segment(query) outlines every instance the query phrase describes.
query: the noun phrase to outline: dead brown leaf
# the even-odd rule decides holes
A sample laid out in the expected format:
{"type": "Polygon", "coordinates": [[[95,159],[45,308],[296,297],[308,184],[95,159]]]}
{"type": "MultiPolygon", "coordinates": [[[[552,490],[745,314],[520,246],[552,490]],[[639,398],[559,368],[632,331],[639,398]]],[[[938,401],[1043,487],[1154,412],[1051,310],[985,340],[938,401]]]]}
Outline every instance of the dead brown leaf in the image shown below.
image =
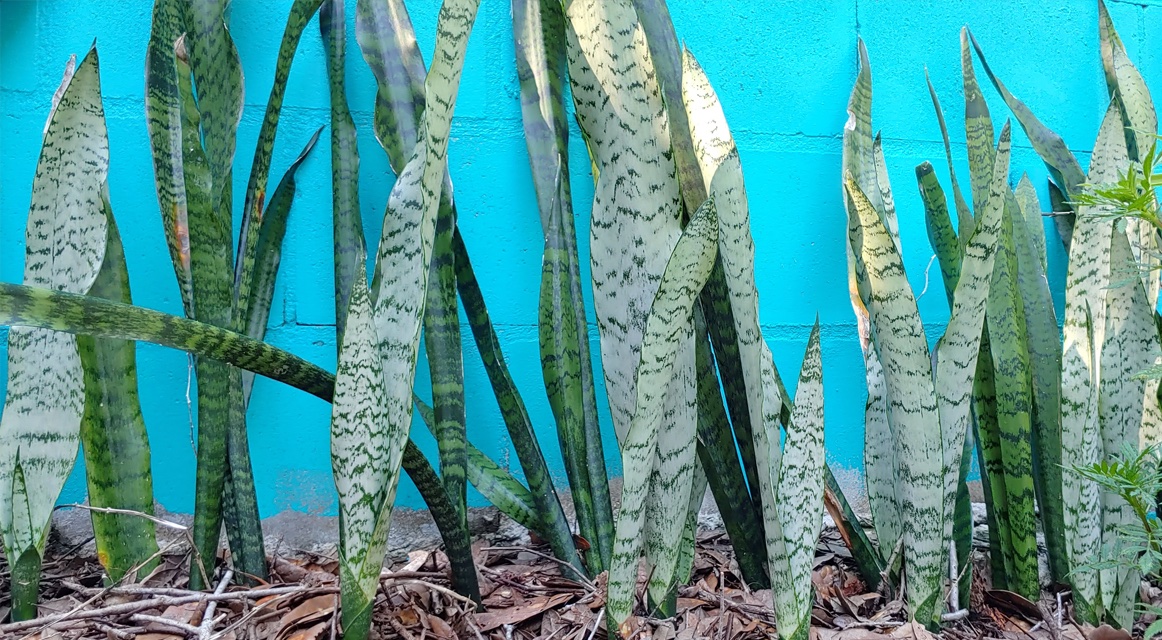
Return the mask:
{"type": "Polygon", "coordinates": [[[545,611],[570,601],[575,595],[567,593],[560,593],[549,596],[537,596],[515,606],[490,612],[475,614],[477,625],[481,632],[487,632],[507,624],[515,624],[529,619],[545,611]]]}

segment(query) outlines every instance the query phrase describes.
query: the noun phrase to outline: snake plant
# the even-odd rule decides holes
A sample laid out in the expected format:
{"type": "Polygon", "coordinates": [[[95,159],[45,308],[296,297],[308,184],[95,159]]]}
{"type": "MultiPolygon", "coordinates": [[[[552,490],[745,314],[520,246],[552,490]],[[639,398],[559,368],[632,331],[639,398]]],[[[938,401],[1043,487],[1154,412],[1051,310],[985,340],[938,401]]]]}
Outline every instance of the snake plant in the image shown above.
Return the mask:
{"type": "MultiPolygon", "coordinates": [[[[8,392],[0,423],[0,530],[11,569],[13,619],[35,618],[41,563],[53,507],[74,464],[80,442],[84,442],[93,505],[152,512],[153,503],[148,444],[138,402],[133,345],[121,341],[93,339],[33,328],[13,328],[8,335],[8,392]]],[[[108,188],[109,144],[101,96],[98,55],[94,46],[77,66],[71,59],[44,130],[43,144],[34,179],[26,234],[24,284],[127,302],[129,294],[123,251],[110,206],[108,188]]],[[[107,514],[93,517],[99,558],[111,577],[118,579],[131,569],[144,568],[158,548],[152,524],[143,519],[107,514]]]]}
{"type": "MultiPolygon", "coordinates": [[[[1044,233],[1035,194],[1025,177],[1021,201],[1011,189],[1004,190],[1004,216],[986,309],[986,321],[974,386],[974,434],[985,488],[993,584],[1035,600],[1040,594],[1037,552],[1037,518],[1034,507],[1034,424],[1037,428],[1038,451],[1045,462],[1060,458],[1060,424],[1058,332],[1044,270],[1044,233]]],[[[972,208],[961,191],[952,163],[951,147],[940,104],[930,83],[929,89],[945,143],[959,234],[949,219],[949,205],[930,163],[921,164],[917,169],[932,249],[938,257],[950,305],[964,257],[966,230],[973,225],[973,208],[979,213],[988,200],[994,154],[992,121],[973,70],[968,30],[961,30],[961,53],[972,208]]],[[[954,523],[957,557],[960,567],[959,606],[965,607],[971,583],[971,521],[965,492],[958,496],[954,523]]],[[[1060,531],[1060,493],[1054,497],[1051,489],[1061,483],[1040,483],[1046,532],[1060,531]]],[[[1049,468],[1042,473],[1060,477],[1060,468],[1049,468]]],[[[967,472],[968,459],[960,465],[967,472]]]]}
{"type": "Polygon", "coordinates": [[[1064,497],[1060,534],[1045,523],[1055,578],[1064,578],[1072,585],[1081,618],[1093,623],[1107,620],[1123,627],[1131,622],[1138,577],[1126,568],[1095,570],[1095,563],[1116,540],[1116,529],[1128,516],[1124,503],[1090,479],[1073,472],[1046,478],[1045,468],[1084,467],[1119,454],[1126,444],[1144,448],[1156,440],[1158,413],[1157,380],[1135,379],[1135,372],[1153,367],[1159,350],[1155,308],[1158,291],[1158,235],[1148,220],[1136,217],[1120,218],[1107,202],[1090,197],[1090,189],[1109,188],[1131,164],[1147,160],[1151,146],[1146,143],[1157,130],[1157,116],[1147,87],[1130,60],[1103,3],[1099,2],[1099,31],[1102,65],[1111,101],[1098,135],[1087,176],[1062,139],[1039,122],[1008,90],[988,66],[979,43],[972,42],[985,71],[1025,129],[1056,183],[1049,193],[1057,198],[1055,218],[1069,254],[1060,383],[1060,457],[1041,461],[1039,496],[1044,506],[1054,507],[1053,493],[1064,497]]]}
{"type": "MultiPolygon", "coordinates": [[[[146,113],[152,148],[158,201],[186,316],[260,337],[265,331],[281,247],[281,238],[294,194],[294,174],[303,158],[293,163],[268,199],[267,187],[280,112],[294,55],[302,33],[323,0],[297,0],[291,7],[279,51],[275,76],[259,134],[246,190],[236,255],[231,237],[233,189],[232,174],[242,102],[242,73],[237,51],[225,23],[225,1],[186,3],[175,0],[156,0],[146,64],[146,113]]],[[[198,383],[198,447],[193,535],[197,554],[191,568],[191,586],[204,586],[204,570],[212,566],[224,520],[236,567],[242,575],[265,579],[267,568],[247,443],[245,415],[251,384],[238,370],[210,360],[194,359],[198,383]]]]}
{"type": "Polygon", "coordinates": [[[871,136],[871,70],[862,41],[859,48],[861,67],[849,104],[849,117],[844,133],[844,188],[848,219],[848,254],[851,297],[864,350],[868,387],[865,456],[870,498],[882,556],[890,558],[898,544],[902,550],[907,600],[912,618],[927,625],[939,625],[944,611],[943,596],[953,542],[953,521],[971,409],[971,395],[999,233],[1002,225],[1011,140],[1008,124],[1002,129],[994,157],[988,191],[965,247],[948,327],[931,355],[901,258],[896,214],[878,137],[871,136]]]}

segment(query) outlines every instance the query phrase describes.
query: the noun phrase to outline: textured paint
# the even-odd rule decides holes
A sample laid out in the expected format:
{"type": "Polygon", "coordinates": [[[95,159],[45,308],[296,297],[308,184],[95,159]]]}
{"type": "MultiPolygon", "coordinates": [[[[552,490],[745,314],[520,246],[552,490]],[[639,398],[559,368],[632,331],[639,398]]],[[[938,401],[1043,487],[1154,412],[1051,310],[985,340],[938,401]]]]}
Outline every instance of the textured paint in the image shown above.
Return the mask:
{"type": "MultiPolygon", "coordinates": [[[[822,323],[828,458],[835,467],[861,468],[864,385],[862,359],[846,290],[844,247],[846,227],[838,177],[845,109],[856,68],[856,36],[864,37],[874,64],[876,125],[882,129],[886,167],[898,183],[895,193],[906,269],[919,301],[930,341],[941,334],[948,315],[938,264],[930,268],[922,204],[909,179],[918,163],[931,160],[943,185],[949,185],[939,130],[924,81],[925,66],[945,106],[953,141],[963,132],[958,32],[967,23],[1006,85],[1071,146],[1084,168],[1107,101],[1099,55],[1097,3],[1090,0],[1002,0],[991,3],[815,2],[739,0],[669,0],[678,37],[691,49],[714,84],[735,136],[747,181],[763,331],[785,380],[794,380],[816,311],[822,323]]],[[[43,126],[57,81],[70,53],[82,54],[97,37],[110,139],[110,193],[124,241],[136,303],[178,314],[182,304],[168,256],[153,182],[143,105],[145,52],[152,4],[144,0],[125,2],[3,0],[0,11],[0,281],[18,282],[22,272],[23,232],[43,126]]],[[[555,480],[565,483],[552,413],[543,390],[536,323],[543,236],[522,130],[508,2],[484,1],[470,43],[448,151],[461,228],[513,376],[543,444],[555,480]]],[[[329,155],[321,145],[300,170],[267,339],[332,371],[335,363],[329,155]]],[[[248,422],[258,497],[264,517],[290,508],[334,515],[337,509],[329,477],[329,405],[305,394],[261,379],[256,384],[248,422]]],[[[144,344],[139,350],[142,404],[151,438],[157,499],[171,510],[192,511],[194,466],[188,410],[186,356],[144,344]]],[[[271,83],[282,29],[291,1],[233,0],[230,22],[247,82],[234,179],[237,211],[271,83]]],[[[376,85],[355,44],[353,0],[347,0],[347,90],[361,153],[360,203],[366,235],[374,243],[393,179],[370,127],[376,85]]],[[[328,84],[317,18],[307,26],[290,77],[272,170],[283,171],[317,127],[329,124],[328,84]]],[[[504,465],[511,457],[500,415],[466,324],[463,328],[469,440],[504,465]]],[[[1162,8],[1150,1],[1144,6],[1113,1],[1108,6],[1130,56],[1151,86],[1162,86],[1162,8]]],[[[570,159],[584,277],[588,278],[589,162],[575,126],[570,159]]],[[[1046,171],[1018,126],[1014,127],[1012,180],[1027,171],[1044,203],[1046,171]]],[[[413,0],[408,3],[424,57],[430,61],[439,1],[413,0]]],[[[1049,276],[1059,306],[1065,258],[1051,226],[1049,276]]],[[[621,473],[608,407],[601,409],[610,472],[621,473]]],[[[400,507],[423,506],[407,479],[400,483],[400,507]]],[[[61,501],[82,499],[85,479],[76,471],[61,501]]],[[[1008,113],[995,91],[981,88],[995,118],[1008,113]]],[[[968,176],[964,144],[954,143],[958,175],[968,176]]],[[[412,433],[430,457],[436,448],[422,426],[412,433]]],[[[416,391],[429,398],[427,367],[421,359],[416,391]]],[[[599,350],[591,323],[592,353],[599,350]]]]}

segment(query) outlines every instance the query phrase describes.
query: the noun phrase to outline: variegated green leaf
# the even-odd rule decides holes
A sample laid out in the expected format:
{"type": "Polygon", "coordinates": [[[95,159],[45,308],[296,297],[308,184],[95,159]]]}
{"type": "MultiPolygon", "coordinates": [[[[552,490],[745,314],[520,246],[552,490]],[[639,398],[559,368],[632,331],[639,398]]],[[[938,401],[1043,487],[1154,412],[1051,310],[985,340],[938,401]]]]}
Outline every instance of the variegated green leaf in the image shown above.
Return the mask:
{"type": "MultiPolygon", "coordinates": [[[[1067,271],[1062,368],[1062,463],[1083,466],[1101,461],[1103,454],[1099,411],[1102,353],[1106,330],[1106,290],[1110,282],[1110,256],[1113,223],[1093,207],[1080,207],[1067,271]]],[[[1075,597],[1083,619],[1096,623],[1102,612],[1098,577],[1095,572],[1080,567],[1097,559],[1101,541],[1101,500],[1097,485],[1077,474],[1065,473],[1063,481],[1067,549],[1075,597]]],[[[1089,182],[1096,185],[1117,180],[1117,171],[1129,162],[1118,107],[1112,102],[1101,125],[1091,160],[1089,182]]]]}
{"type": "MultiPolygon", "coordinates": [[[[775,598],[778,633],[785,640],[797,640],[807,637],[814,597],[814,587],[810,579],[814,564],[815,550],[822,527],[825,458],[824,443],[823,376],[820,346],[819,324],[817,319],[807,345],[795,394],[791,423],[787,429],[780,474],[777,508],[788,551],[790,575],[787,580],[794,590],[797,605],[792,609],[780,608],[780,604],[785,607],[785,598],[775,598]]],[[[772,583],[785,583],[773,576],[772,583]]]]}
{"type": "Polygon", "coordinates": [[[962,257],[961,246],[950,220],[946,197],[930,163],[926,162],[916,167],[916,174],[925,211],[926,226],[930,244],[938,260],[941,270],[944,286],[951,306],[954,292],[960,275],[962,257]]]}
{"type": "Polygon", "coordinates": [[[913,617],[926,621],[931,619],[944,570],[944,458],[940,434],[932,428],[940,424],[932,375],[932,364],[914,296],[906,278],[896,245],[881,218],[849,173],[845,182],[849,209],[848,238],[854,258],[855,276],[861,300],[868,310],[875,350],[884,369],[888,402],[888,418],[892,428],[898,477],[905,479],[898,485],[897,494],[902,519],[905,560],[908,571],[908,600],[913,617]]]}
{"type": "Polygon", "coordinates": [[[686,517],[693,474],[695,432],[693,379],[684,379],[685,372],[693,373],[693,306],[714,264],[719,232],[713,201],[707,201],[686,226],[665,268],[643,332],[640,361],[636,376],[636,409],[629,429],[623,438],[622,455],[624,474],[621,509],[617,518],[614,551],[610,568],[608,609],[610,617],[620,628],[633,612],[638,562],[648,501],[659,504],[653,515],[669,518],[672,526],[663,528],[658,520],[652,520],[651,538],[646,542],[656,550],[654,571],[648,584],[652,597],[664,597],[674,576],[679,541],[686,517]]]}
{"type": "Polygon", "coordinates": [[[634,374],[638,364],[646,319],[667,260],[681,233],[679,192],[675,167],[670,155],[670,141],[665,109],[650,60],[646,38],[630,0],[575,0],[566,7],[569,67],[578,122],[587,138],[597,172],[590,235],[594,306],[601,339],[602,360],[613,421],[619,441],[624,440],[635,412],[636,386],[634,374]],[[618,103],[608,102],[607,96],[625,96],[618,103]],[[635,86],[634,93],[624,94],[621,87],[635,86]]]}
{"type": "MultiPolygon", "coordinates": [[[[980,341],[985,318],[985,308],[992,277],[997,240],[1004,209],[1011,143],[1010,128],[1007,121],[1001,132],[995,156],[989,195],[978,215],[977,228],[965,247],[960,278],[954,296],[949,323],[936,348],[936,392],[938,401],[943,451],[944,501],[943,521],[945,550],[952,540],[955,500],[960,474],[963,445],[970,423],[972,383],[980,350],[980,341]]],[[[932,620],[933,610],[927,609],[925,620],[932,620]]]]}
{"type": "MultiPolygon", "coordinates": [[[[152,514],[154,507],[149,442],[138,396],[135,344],[127,341],[97,339],[78,335],[77,342],[85,374],[85,410],[80,433],[85,461],[89,503],[96,507],[123,510],[130,513],[104,513],[95,511],[91,513],[98,556],[111,580],[119,581],[134,569],[145,575],[158,564],[155,523],[134,513],[152,514]]],[[[128,274],[122,245],[107,197],[102,195],[103,210],[107,223],[107,239],[104,260],[89,295],[131,304],[128,274]]]]}
{"type": "Polygon", "coordinates": [[[967,27],[963,27],[960,34],[961,60],[965,101],[965,128],[971,188],[972,204],[975,215],[979,215],[990,194],[995,152],[993,145],[994,131],[988,108],[976,79],[969,47],[967,27]]]}
{"type": "Polygon", "coordinates": [[[378,252],[374,285],[375,317],[387,386],[388,420],[392,425],[410,425],[412,410],[412,391],[435,233],[435,226],[444,179],[449,131],[469,34],[478,8],[479,0],[448,0],[441,9],[437,31],[436,55],[426,81],[427,106],[421,119],[420,138],[390,195],[378,252]]]}
{"type": "Polygon", "coordinates": [[[1158,128],[1158,119],[1149,90],[1142,76],[1133,64],[1115,28],[1104,1],[1099,0],[1098,5],[1100,44],[1100,50],[1107,88],[1111,99],[1117,98],[1125,130],[1127,150],[1130,158],[1135,161],[1142,161],[1153,141],[1158,128]]]}
{"type": "MultiPolygon", "coordinates": [[[[968,36],[987,76],[1021,125],[1034,149],[1044,162],[1055,182],[1068,198],[1072,198],[1080,194],[1080,188],[1086,179],[1079,163],[1060,136],[1041,123],[1028,107],[1014,96],[993,72],[985,58],[979,44],[969,31],[968,36]]],[[[1054,218],[1059,233],[1068,249],[1073,231],[1074,217],[1070,211],[1054,218]]]]}
{"type": "Polygon", "coordinates": [[[392,421],[377,332],[365,275],[356,277],[347,314],[347,329],[339,352],[331,422],[331,457],[339,504],[340,526],[339,558],[341,563],[343,628],[345,637],[366,637],[370,626],[370,612],[377,591],[386,543],[386,535],[399,474],[400,462],[410,425],[392,421]]]}
{"type": "Polygon", "coordinates": [[[949,136],[942,108],[937,95],[926,70],[925,77],[930,95],[941,132],[952,187],[957,218],[957,234],[962,250],[975,228],[971,210],[963,195],[957,179],[954,167],[949,136]]]}
{"type": "MultiPolygon", "coordinates": [[[[43,550],[53,506],[76,460],[85,399],[82,364],[75,336],[40,329],[14,328],[8,333],[8,371],[7,398],[0,421],[0,526],[7,558],[17,559],[28,553],[35,554],[36,573],[17,577],[33,585],[13,602],[13,619],[35,618],[39,557],[43,550]]],[[[92,48],[75,70],[50,117],[35,174],[25,242],[25,284],[73,293],[87,293],[97,278],[105,254],[107,227],[102,195],[108,171],[109,149],[100,90],[98,55],[92,48]]]]}
{"type": "Polygon", "coordinates": [[[374,120],[375,133],[380,143],[387,152],[391,166],[398,176],[410,159],[412,149],[422,137],[419,127],[420,116],[425,104],[425,68],[406,7],[402,0],[375,1],[371,0],[358,0],[356,7],[356,38],[365,59],[378,83],[374,120]]]}
{"type": "MultiPolygon", "coordinates": [[[[1136,378],[1135,373],[1156,365],[1162,352],[1152,310],[1137,276],[1139,268],[1124,229],[1119,225],[1113,230],[1110,254],[1111,282],[1106,293],[1106,329],[1100,357],[1099,419],[1101,424],[1102,461],[1118,457],[1127,443],[1157,441],[1160,416],[1157,394],[1158,381],[1136,378]]],[[[1103,547],[1113,547],[1126,527],[1134,524],[1136,516],[1128,504],[1112,491],[1102,491],[1103,547]]],[[[1128,597],[1132,603],[1136,598],[1136,588],[1132,594],[1120,593],[1119,589],[1129,575],[1128,569],[1123,566],[1104,569],[1100,576],[1104,605],[1111,613],[1118,608],[1117,601],[1128,597]]]]}
{"type": "Polygon", "coordinates": [[[991,478],[994,488],[1005,492],[1006,525],[1009,536],[1007,555],[1012,559],[1005,575],[1006,588],[1031,599],[1038,599],[1040,592],[1038,568],[1037,525],[1034,503],[1032,432],[1033,403],[1026,316],[1018,282],[1018,267],[1013,227],[1024,222],[1015,206],[1005,207],[986,308],[989,345],[995,384],[997,423],[999,427],[1001,472],[991,478]]]}
{"type": "Polygon", "coordinates": [[[1014,194],[1024,220],[1014,220],[1014,236],[1018,265],[1017,277],[1025,313],[1031,368],[1034,407],[1033,420],[1037,478],[1035,483],[1052,577],[1064,583],[1069,572],[1066,558],[1062,496],[1061,439],[1061,368],[1062,346],[1052,298],[1045,273],[1046,263],[1044,228],[1040,206],[1031,183],[1023,176],[1014,194]]]}
{"type": "Polygon", "coordinates": [[[299,41],[306,26],[324,0],[295,0],[291,7],[280,45],[271,90],[257,141],[246,191],[239,238],[237,245],[238,257],[235,263],[234,280],[234,322],[237,327],[244,328],[250,317],[251,289],[254,279],[255,262],[262,259],[257,252],[264,213],[268,210],[266,193],[279,119],[292,64],[299,41]]]}
{"type": "Polygon", "coordinates": [[[346,23],[344,2],[340,0],[326,0],[319,11],[319,26],[326,53],[326,64],[330,93],[331,161],[335,312],[337,342],[341,345],[350,292],[358,271],[366,269],[367,252],[359,203],[358,183],[359,157],[355,125],[346,97],[346,23]]]}

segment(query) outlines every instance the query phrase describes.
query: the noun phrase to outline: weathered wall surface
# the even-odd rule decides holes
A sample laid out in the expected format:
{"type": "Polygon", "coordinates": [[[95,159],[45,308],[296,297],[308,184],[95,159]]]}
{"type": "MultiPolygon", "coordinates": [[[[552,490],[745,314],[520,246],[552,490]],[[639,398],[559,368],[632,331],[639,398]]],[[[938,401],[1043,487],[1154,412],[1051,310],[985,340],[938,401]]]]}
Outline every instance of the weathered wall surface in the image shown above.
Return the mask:
{"type": "MultiPolygon", "coordinates": [[[[847,96],[856,71],[856,37],[866,40],[874,69],[874,123],[883,133],[888,169],[893,178],[907,268],[930,336],[937,338],[948,315],[937,268],[927,272],[931,259],[912,170],[929,159],[948,185],[940,137],[924,80],[926,67],[946,109],[954,141],[964,138],[957,32],[968,23],[1009,87],[1072,146],[1085,165],[1106,101],[1098,54],[1097,9],[1093,0],[946,2],[739,0],[670,0],[675,26],[716,86],[740,149],[752,208],[763,328],[784,378],[793,384],[815,313],[823,324],[828,458],[834,466],[858,472],[862,464],[863,371],[846,287],[840,154],[847,96]]],[[[143,71],[151,8],[147,0],[6,0],[0,3],[0,281],[21,280],[24,225],[44,121],[66,60],[97,39],[111,143],[110,185],[113,207],[126,244],[135,303],[180,314],[178,293],[162,234],[144,120],[143,71]]],[[[449,155],[461,225],[506,355],[560,483],[565,480],[540,373],[535,325],[542,239],[522,133],[508,2],[484,0],[470,43],[449,155]]],[[[335,356],[331,286],[329,154],[325,137],[301,171],[268,340],[332,370],[335,356]]],[[[263,515],[290,510],[333,514],[326,403],[265,380],[258,382],[250,412],[250,439],[263,515]]],[[[152,443],[157,499],[172,511],[192,511],[194,468],[186,355],[142,344],[139,350],[143,405],[152,443]]],[[[238,210],[290,0],[233,0],[230,22],[245,70],[246,100],[234,172],[238,210]]],[[[290,78],[273,168],[281,172],[316,128],[329,123],[327,84],[316,20],[303,38],[290,78]]],[[[393,177],[370,128],[375,86],[356,46],[352,25],[348,39],[348,93],[360,133],[362,213],[368,237],[376,239],[393,177]]],[[[470,439],[505,463],[513,456],[468,330],[464,331],[470,439]]],[[[1115,2],[1109,7],[1132,56],[1155,88],[1162,79],[1159,45],[1162,9],[1155,0],[1115,2]]],[[[585,247],[592,185],[582,144],[574,131],[572,181],[585,247]]],[[[1013,180],[1028,171],[1044,197],[1045,172],[1019,128],[1014,136],[1013,180]]],[[[409,1],[421,49],[431,57],[438,0],[409,1]]],[[[1051,281],[1059,288],[1064,276],[1060,244],[1053,242],[1051,281]]],[[[990,87],[985,89],[998,128],[1009,114],[990,87]]],[[[400,506],[422,507],[419,496],[405,479],[399,495],[400,506]]],[[[84,479],[76,472],[63,500],[83,499],[84,479]]],[[[962,179],[967,181],[963,142],[953,142],[962,179]]],[[[611,434],[606,447],[612,470],[620,467],[611,434]]],[[[420,427],[416,438],[431,455],[435,447],[420,427]]],[[[419,391],[426,394],[426,370],[421,363],[419,391]]]]}

